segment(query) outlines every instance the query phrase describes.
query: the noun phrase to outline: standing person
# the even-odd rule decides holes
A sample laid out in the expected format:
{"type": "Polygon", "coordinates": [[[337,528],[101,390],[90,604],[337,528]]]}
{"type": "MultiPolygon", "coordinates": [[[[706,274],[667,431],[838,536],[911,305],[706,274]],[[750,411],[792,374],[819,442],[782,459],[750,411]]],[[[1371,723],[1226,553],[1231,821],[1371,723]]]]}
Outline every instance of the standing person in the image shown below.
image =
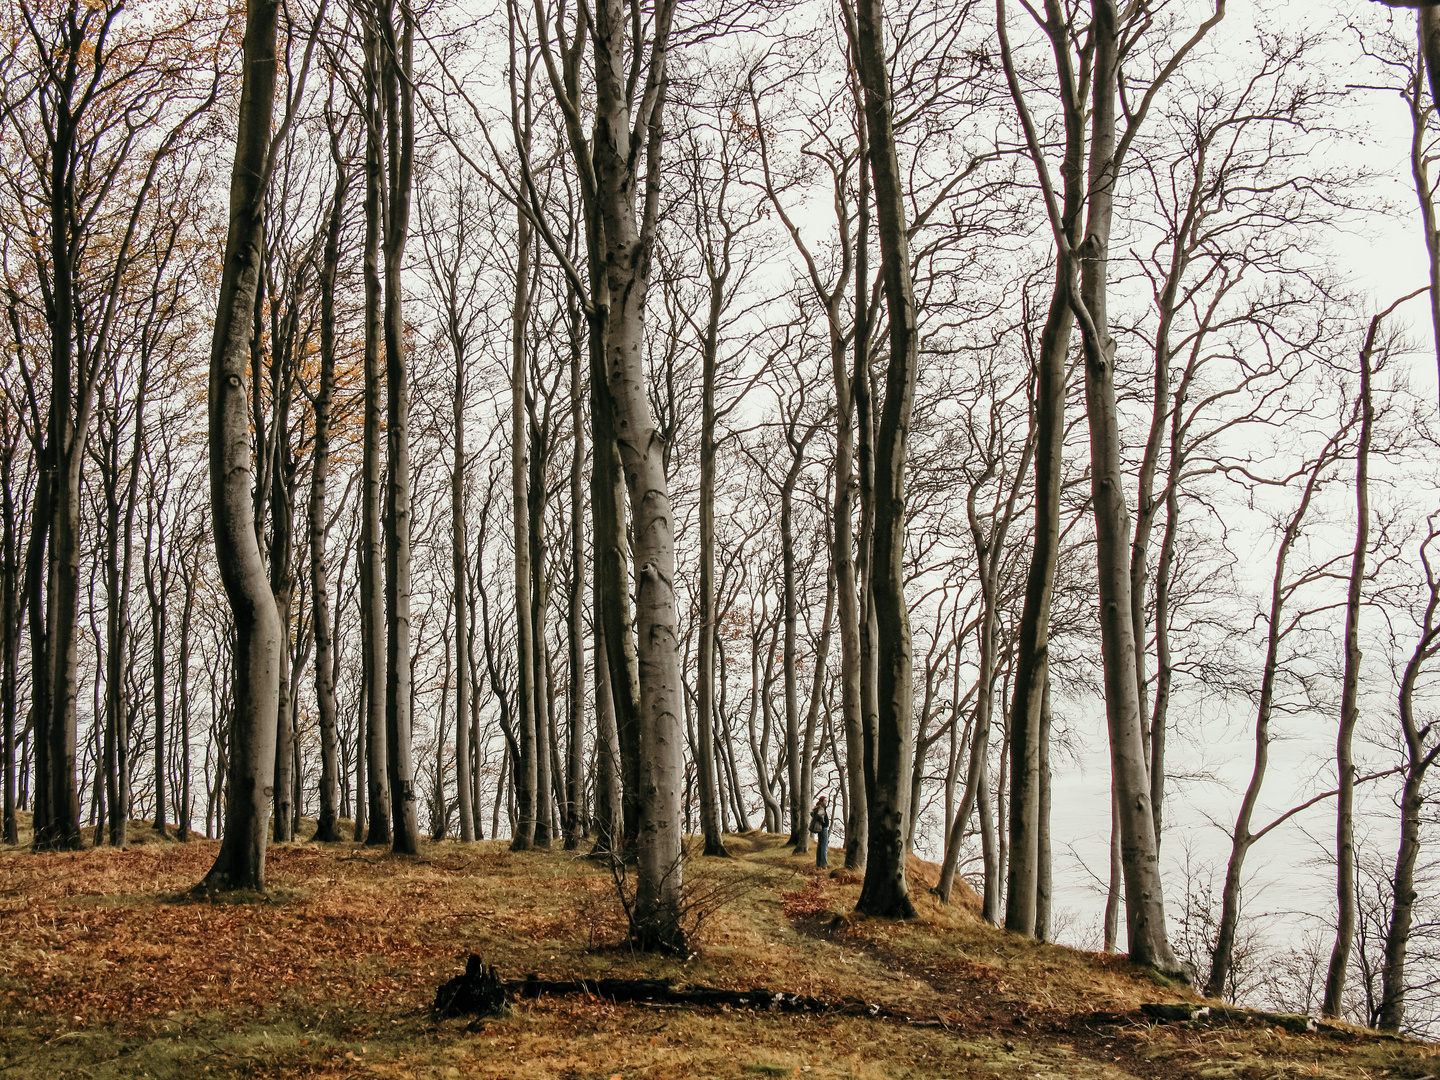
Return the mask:
{"type": "Polygon", "coordinates": [[[817,837],[816,860],[816,867],[828,867],[828,843],[830,823],[826,796],[822,794],[818,798],[812,812],[808,830],[817,837]]]}

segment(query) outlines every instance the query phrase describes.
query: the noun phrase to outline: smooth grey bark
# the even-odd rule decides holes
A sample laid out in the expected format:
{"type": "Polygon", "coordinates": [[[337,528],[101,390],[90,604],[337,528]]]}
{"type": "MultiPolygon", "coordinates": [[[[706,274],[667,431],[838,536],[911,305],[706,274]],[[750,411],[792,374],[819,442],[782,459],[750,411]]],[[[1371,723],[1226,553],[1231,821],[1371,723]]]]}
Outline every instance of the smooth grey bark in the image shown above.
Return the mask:
{"type": "Polygon", "coordinates": [[[864,96],[877,227],[882,254],[881,274],[888,312],[890,356],[885,381],[886,389],[875,441],[873,619],[876,629],[877,699],[874,749],[866,748],[867,799],[869,814],[869,859],[856,911],[874,916],[912,919],[916,915],[905,878],[905,826],[908,816],[910,758],[913,753],[912,645],[904,587],[905,473],[909,423],[919,371],[915,299],[912,288],[904,190],[896,149],[881,0],[859,0],[847,15],[847,32],[864,96]]]}
{"type": "MultiPolygon", "coordinates": [[[[1042,149],[1012,65],[1007,61],[1007,75],[1030,153],[1036,165],[1061,267],[1079,261],[1080,288],[1068,287],[1066,300],[1080,329],[1085,362],[1086,411],[1090,429],[1092,501],[1097,530],[1097,566],[1101,604],[1101,637],[1113,777],[1132,958],[1140,963],[1179,973],[1165,928],[1144,721],[1140,711],[1136,643],[1131,617],[1130,579],[1124,555],[1132,535],[1122,485],[1114,371],[1114,340],[1109,331],[1106,302],[1108,253],[1114,210],[1114,185],[1125,156],[1159,90],[1194,47],[1224,14],[1224,0],[1217,0],[1215,11],[1170,57],[1133,105],[1127,105],[1123,134],[1117,136],[1116,109],[1122,57],[1120,15],[1114,0],[1094,0],[1081,60],[1090,65],[1090,147],[1086,180],[1084,240],[1078,247],[1073,243],[1073,219],[1067,218],[1043,162],[1042,149]]],[[[1068,113],[1083,111],[1085,79],[1075,82],[1068,74],[1068,31],[1057,38],[1055,28],[1069,25],[1065,15],[1054,2],[1047,3],[1045,25],[1055,51],[1068,113]]],[[[1004,3],[997,1],[1004,53],[1004,3]]],[[[1029,837],[1021,855],[1030,866],[1029,837]]],[[[1026,777],[1033,776],[1026,744],[1026,777]]]]}
{"type": "MultiPolygon", "coordinates": [[[[585,207],[588,289],[584,305],[590,326],[594,481],[592,489],[596,558],[596,612],[602,613],[621,750],[626,760],[626,801],[635,805],[636,894],[630,914],[631,938],[641,949],[683,951],[682,902],[683,689],[679,677],[678,617],[674,592],[674,527],[662,446],[650,412],[644,366],[644,309],[658,215],[660,168],[672,3],[664,0],[646,12],[625,0],[601,0],[569,39],[562,26],[550,27],[544,4],[536,4],[541,50],[551,90],[561,108],[585,207]],[[620,624],[626,613],[623,532],[614,481],[623,478],[628,498],[635,572],[635,676],[628,674],[628,643],[620,624]],[[592,43],[594,91],[591,133],[584,133],[579,81],[587,29],[592,43]]],[[[564,261],[564,248],[547,235],[547,246],[564,261]]],[[[572,267],[568,272],[578,289],[583,283],[572,267]]],[[[539,213],[531,186],[532,209],[539,213]]]]}
{"type": "Polygon", "coordinates": [[[859,716],[855,731],[847,730],[847,739],[854,734],[854,765],[847,754],[847,771],[854,777],[857,769],[861,783],[850,791],[847,827],[846,865],[857,869],[868,865],[870,826],[869,787],[864,760],[873,747],[878,713],[877,629],[874,614],[873,589],[874,566],[873,551],[875,495],[875,414],[872,388],[871,341],[876,318],[869,292],[869,237],[871,221],[871,170],[865,167],[869,155],[862,89],[854,87],[856,126],[859,160],[857,201],[855,311],[851,344],[854,359],[850,387],[854,396],[856,416],[856,487],[861,508],[857,547],[859,662],[859,716]]]}
{"type": "Polygon", "coordinates": [[[1034,936],[1041,941],[1050,941],[1051,935],[1053,886],[1050,826],[1052,806],[1052,776],[1050,766],[1050,736],[1052,723],[1049,688],[1048,683],[1042,706],[1039,745],[1039,815],[1037,832],[1038,860],[1036,879],[1036,895],[1034,936]]]}
{"type": "Polygon", "coordinates": [[[631,6],[622,0],[602,0],[594,8],[595,112],[592,146],[597,192],[597,241],[609,298],[605,369],[631,515],[635,572],[635,628],[639,677],[640,804],[636,847],[638,869],[631,935],[641,948],[677,952],[686,947],[681,923],[682,871],[683,703],[679,669],[678,614],[675,595],[674,520],[662,453],[648,401],[643,349],[643,317],[656,224],[670,25],[674,6],[666,0],[656,6],[642,96],[637,102],[626,53],[647,43],[629,38],[631,6]],[[647,173],[638,174],[638,153],[644,149],[647,173]],[[644,221],[636,220],[642,178],[644,221]]]}
{"type": "Polygon", "coordinates": [[[1137,678],[1137,645],[1130,617],[1130,580],[1125,555],[1131,535],[1123,488],[1114,371],[1115,342],[1109,331],[1107,299],[1109,241],[1114,210],[1114,186],[1117,178],[1116,109],[1120,32],[1118,8],[1113,0],[1093,0],[1095,57],[1088,200],[1079,297],[1071,296],[1071,305],[1081,325],[1085,362],[1085,392],[1091,451],[1092,503],[1097,532],[1096,548],[1100,606],[1100,628],[1112,771],[1119,811],[1130,957],[1137,963],[1183,974],[1168,941],[1144,739],[1137,678]]]}
{"type": "Polygon", "coordinates": [[[380,254],[386,186],[383,153],[384,118],[380,110],[380,44],[373,18],[362,19],[365,49],[364,112],[366,124],[366,184],[363,268],[365,315],[361,554],[359,560],[365,687],[365,723],[367,816],[366,845],[387,847],[391,842],[391,799],[386,732],[387,654],[385,627],[385,546],[382,528],[383,506],[381,453],[382,399],[381,353],[385,335],[380,268],[380,254]]]}
{"type": "Polygon", "coordinates": [[[387,403],[387,493],[385,511],[386,688],[385,693],[386,753],[392,816],[392,850],[401,854],[418,854],[419,833],[411,756],[412,694],[410,602],[411,598],[411,502],[408,359],[406,355],[401,276],[408,230],[414,155],[414,124],[412,66],[413,16],[408,4],[400,5],[400,26],[395,25],[394,9],[384,0],[376,5],[380,58],[380,84],[387,140],[388,203],[384,221],[384,323],[387,403]]]}
{"type": "Polygon", "coordinates": [[[231,177],[229,222],[211,357],[209,384],[209,436],[212,518],[218,567],[230,604],[235,630],[226,816],[220,852],[199,888],[205,890],[263,889],[281,660],[281,627],[255,532],[249,408],[248,365],[251,327],[263,254],[265,190],[270,170],[273,104],[276,77],[278,4],[273,0],[248,0],[237,146],[231,177]]]}

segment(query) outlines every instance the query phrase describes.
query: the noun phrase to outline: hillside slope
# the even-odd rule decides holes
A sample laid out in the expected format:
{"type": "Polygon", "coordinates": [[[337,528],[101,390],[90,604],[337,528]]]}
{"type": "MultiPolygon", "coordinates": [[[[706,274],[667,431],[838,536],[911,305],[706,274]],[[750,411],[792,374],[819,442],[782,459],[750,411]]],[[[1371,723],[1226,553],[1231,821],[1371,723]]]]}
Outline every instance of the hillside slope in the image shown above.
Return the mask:
{"type": "Polygon", "coordinates": [[[1151,1025],[1137,1007],[1180,999],[1119,959],[1022,941],[982,924],[972,899],[945,910],[923,890],[934,867],[916,862],[911,874],[921,919],[902,925],[853,918],[858,879],[820,874],[770,836],[731,837],[735,860],[692,860],[686,871],[702,897],[696,955],[682,962],[634,955],[622,946],[623,918],[608,870],[564,852],[513,855],[500,842],[427,844],[420,859],[398,859],[353,845],[272,847],[269,898],[247,903],[197,901],[184,894],[215,857],[211,842],[46,856],[11,851],[0,856],[0,1077],[450,1077],[579,1078],[808,1076],[817,1078],[996,1077],[1134,1078],[1315,1076],[1420,1078],[1440,1073],[1440,1047],[1347,1030],[1299,1034],[1258,1023],[1151,1025]],[[585,995],[521,999],[503,1019],[436,1021],[428,1011],[438,984],[460,971],[470,951],[497,965],[505,978],[669,977],[679,984],[782,990],[831,1001],[880,1005],[881,1015],[805,1015],[614,1004],[585,995]]]}

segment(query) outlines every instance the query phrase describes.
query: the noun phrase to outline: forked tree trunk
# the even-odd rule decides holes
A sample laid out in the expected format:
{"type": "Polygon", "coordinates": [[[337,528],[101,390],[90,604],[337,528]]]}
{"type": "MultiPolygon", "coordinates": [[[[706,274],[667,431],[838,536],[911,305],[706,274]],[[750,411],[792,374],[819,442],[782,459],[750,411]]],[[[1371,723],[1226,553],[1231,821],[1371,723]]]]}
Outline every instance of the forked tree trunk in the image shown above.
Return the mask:
{"type": "Polygon", "coordinates": [[[594,7],[595,107],[592,149],[597,196],[592,225],[603,239],[601,270],[605,274],[609,306],[604,344],[604,371],[631,513],[635,572],[635,624],[640,697],[638,751],[637,885],[631,931],[638,947],[663,951],[682,951],[686,943],[680,922],[682,899],[683,692],[679,672],[678,613],[675,594],[674,521],[660,440],[650,412],[644,358],[644,311],[657,211],[671,3],[657,5],[641,99],[635,102],[627,53],[646,44],[630,38],[631,9],[625,0],[602,0],[594,7]],[[637,222],[640,142],[648,172],[644,176],[644,229],[637,222]]]}
{"type": "Polygon", "coordinates": [[[1287,561],[1300,532],[1311,502],[1320,484],[1322,471],[1331,463],[1336,439],[1332,438],[1325,451],[1318,455],[1309,472],[1300,500],[1283,528],[1277,553],[1267,619],[1267,644],[1259,692],[1254,733],[1254,765],[1231,833],[1232,844],[1222,891],[1222,906],[1204,992],[1211,997],[1223,997],[1230,975],[1240,910],[1242,877],[1245,859],[1257,838],[1251,829],[1254,811],[1267,773],[1271,720],[1276,682],[1281,668],[1280,647],[1288,630],[1282,627],[1285,605],[1294,587],[1286,581],[1287,561]]]}
{"type": "Polygon", "coordinates": [[[244,64],[237,145],[231,179],[230,213],[209,377],[209,435],[212,515],[218,568],[229,599],[236,632],[224,835],[217,859],[199,887],[206,890],[263,889],[281,656],[281,629],[255,532],[247,375],[251,326],[263,253],[264,207],[276,72],[278,4],[273,0],[249,0],[243,46],[244,64]]]}
{"type": "Polygon", "coordinates": [[[1091,452],[1092,499],[1096,528],[1101,640],[1112,774],[1118,802],[1130,956],[1135,962],[1167,972],[1182,973],[1168,940],[1150,794],[1150,782],[1139,694],[1127,551],[1132,534],[1123,489],[1114,370],[1115,343],[1108,326],[1108,254],[1116,181],[1116,108],[1120,33],[1116,0],[1093,0],[1094,74],[1088,208],[1082,257],[1080,294],[1070,299],[1081,325],[1085,359],[1085,388],[1091,452]]]}

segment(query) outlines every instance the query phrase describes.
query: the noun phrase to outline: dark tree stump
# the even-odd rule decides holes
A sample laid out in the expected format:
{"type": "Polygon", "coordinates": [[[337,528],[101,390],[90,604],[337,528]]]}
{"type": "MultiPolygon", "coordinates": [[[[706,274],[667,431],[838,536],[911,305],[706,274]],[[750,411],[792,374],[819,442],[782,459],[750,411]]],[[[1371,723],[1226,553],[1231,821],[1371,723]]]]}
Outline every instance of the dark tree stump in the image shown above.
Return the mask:
{"type": "Polygon", "coordinates": [[[465,973],[449,980],[437,990],[433,1011],[441,1017],[476,1016],[498,1016],[505,1012],[507,1005],[504,987],[494,966],[486,966],[478,955],[470,953],[467,960],[465,973]]]}

